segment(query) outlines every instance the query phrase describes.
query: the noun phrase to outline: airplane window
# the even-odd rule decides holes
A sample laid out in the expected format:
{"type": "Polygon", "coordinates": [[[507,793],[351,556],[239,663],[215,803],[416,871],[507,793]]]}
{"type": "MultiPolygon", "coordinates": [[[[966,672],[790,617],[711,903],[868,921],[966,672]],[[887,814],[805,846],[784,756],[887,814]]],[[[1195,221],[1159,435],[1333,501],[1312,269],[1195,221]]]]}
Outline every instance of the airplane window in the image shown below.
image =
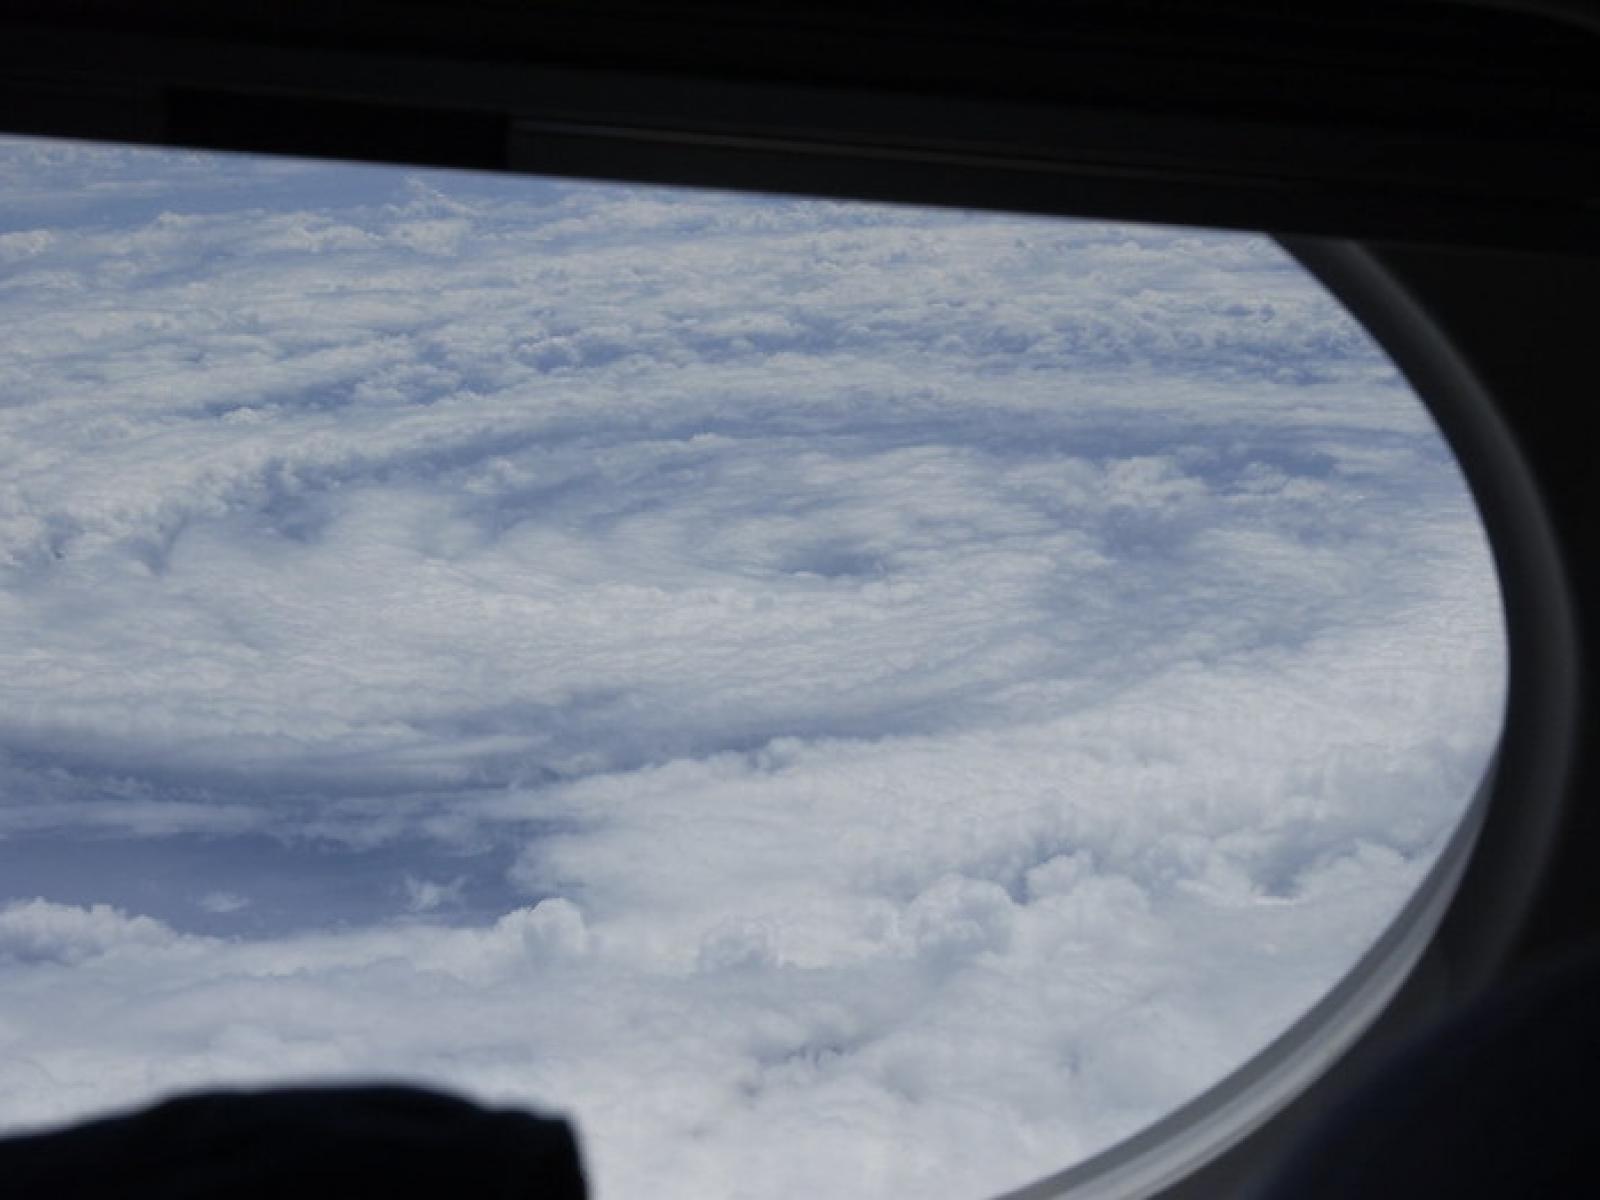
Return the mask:
{"type": "Polygon", "coordinates": [[[1244,1063],[1331,988],[1402,907],[1467,809],[1499,733],[1506,667],[1497,583],[1473,503],[1431,419],[1359,326],[1269,239],[1181,229],[5,139],[0,156],[0,1127],[31,1129],[213,1083],[386,1077],[573,1115],[599,1196],[985,1196],[1063,1168],[1144,1128],[1244,1063]]]}

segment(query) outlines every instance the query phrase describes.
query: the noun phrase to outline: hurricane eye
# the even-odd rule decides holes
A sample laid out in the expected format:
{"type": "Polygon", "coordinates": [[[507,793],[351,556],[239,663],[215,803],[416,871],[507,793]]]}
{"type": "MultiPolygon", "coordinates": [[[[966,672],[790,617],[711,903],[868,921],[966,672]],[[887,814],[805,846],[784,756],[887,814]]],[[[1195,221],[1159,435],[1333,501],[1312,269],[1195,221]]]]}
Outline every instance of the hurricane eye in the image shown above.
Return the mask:
{"type": "Polygon", "coordinates": [[[1326,993],[1394,919],[1466,812],[1500,730],[1506,657],[1499,594],[1478,512],[1433,421],[1365,332],[1268,238],[1127,224],[10,140],[0,151],[0,1125],[34,1127],[218,1083],[395,1078],[572,1115],[604,1196],[981,1197],[1062,1169],[1148,1126],[1244,1064],[1326,993]]]}

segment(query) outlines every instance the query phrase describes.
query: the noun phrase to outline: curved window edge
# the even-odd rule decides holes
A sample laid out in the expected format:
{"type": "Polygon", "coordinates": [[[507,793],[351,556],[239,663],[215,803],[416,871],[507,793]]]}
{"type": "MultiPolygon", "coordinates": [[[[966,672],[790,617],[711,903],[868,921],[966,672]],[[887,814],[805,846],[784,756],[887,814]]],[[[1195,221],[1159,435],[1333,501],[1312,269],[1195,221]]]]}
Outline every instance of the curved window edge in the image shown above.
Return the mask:
{"type": "Polygon", "coordinates": [[[995,1200],[1045,1200],[1057,1197],[1085,1200],[1145,1198],[1188,1179],[1196,1170],[1254,1134],[1315,1083],[1369,1031],[1406,984],[1416,977],[1470,860],[1495,788],[1497,764],[1492,761],[1474,798],[1443,851],[1416,892],[1361,959],[1316,1004],[1258,1054],[1199,1097],[1134,1136],[1057,1175],[1003,1194],[995,1200]]]}
{"type": "Polygon", "coordinates": [[[1279,237],[1279,244],[1367,329],[1425,404],[1455,456],[1484,524],[1501,587],[1508,645],[1506,713],[1500,743],[1466,812],[1424,881],[1372,946],[1321,1000],[1251,1060],[1177,1111],[1084,1162],[996,1198],[1006,1200],[1162,1198],[1168,1200],[1236,1193],[1261,1184],[1264,1162],[1274,1161],[1386,1051],[1439,1016],[1485,990],[1507,962],[1556,841],[1574,763],[1579,719],[1578,623],[1557,537],[1531,470],[1500,413],[1500,404],[1407,279],[1403,253],[1397,262],[1382,248],[1349,241],[1279,237]]]}

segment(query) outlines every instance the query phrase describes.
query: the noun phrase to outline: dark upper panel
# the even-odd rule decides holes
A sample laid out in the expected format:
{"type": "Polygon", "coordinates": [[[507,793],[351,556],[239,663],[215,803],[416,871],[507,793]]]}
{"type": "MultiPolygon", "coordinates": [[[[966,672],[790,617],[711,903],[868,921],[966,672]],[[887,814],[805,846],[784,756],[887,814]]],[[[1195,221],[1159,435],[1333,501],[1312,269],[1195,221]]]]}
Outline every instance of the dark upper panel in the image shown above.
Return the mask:
{"type": "Polygon", "coordinates": [[[0,126],[22,132],[942,202],[1417,241],[1600,249],[1600,26],[1553,3],[1265,3],[1260,0],[906,6],[787,2],[762,4],[350,0],[313,6],[250,0],[225,5],[171,0],[37,0],[7,4],[0,18],[0,126]]]}

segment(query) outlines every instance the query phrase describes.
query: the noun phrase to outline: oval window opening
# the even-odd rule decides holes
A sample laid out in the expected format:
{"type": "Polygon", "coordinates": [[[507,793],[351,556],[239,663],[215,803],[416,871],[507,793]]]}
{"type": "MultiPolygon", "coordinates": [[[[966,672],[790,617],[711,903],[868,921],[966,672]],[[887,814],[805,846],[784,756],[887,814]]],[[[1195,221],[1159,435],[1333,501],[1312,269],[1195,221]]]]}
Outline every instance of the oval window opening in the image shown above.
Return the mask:
{"type": "Polygon", "coordinates": [[[35,1128],[197,1087],[294,1079],[402,1079],[573,1116],[598,1196],[986,1196],[1064,1168],[1150,1125],[1243,1064],[1327,992],[1399,912],[1466,811],[1499,732],[1505,679],[1503,620],[1486,540],[1459,471],[1427,414],[1369,338],[1304,271],[1266,238],[1127,225],[8,140],[0,158],[0,1125],[35,1128]]]}

